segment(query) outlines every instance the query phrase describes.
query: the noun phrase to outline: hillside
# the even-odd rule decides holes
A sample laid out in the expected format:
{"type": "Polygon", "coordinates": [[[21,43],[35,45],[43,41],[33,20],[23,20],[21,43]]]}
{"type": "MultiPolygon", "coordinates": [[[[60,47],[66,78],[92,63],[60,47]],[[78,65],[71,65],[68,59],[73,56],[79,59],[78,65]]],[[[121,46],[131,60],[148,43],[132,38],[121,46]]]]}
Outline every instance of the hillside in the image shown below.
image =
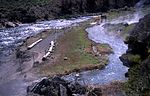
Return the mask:
{"type": "Polygon", "coordinates": [[[105,12],[108,10],[115,8],[119,8],[127,6],[130,7],[135,5],[139,0],[1,0],[0,3],[0,27],[5,26],[6,26],[6,22],[11,21],[11,22],[24,23],[29,23],[43,20],[47,20],[55,18],[65,17],[76,16],[90,13],[101,12],[105,12]]]}

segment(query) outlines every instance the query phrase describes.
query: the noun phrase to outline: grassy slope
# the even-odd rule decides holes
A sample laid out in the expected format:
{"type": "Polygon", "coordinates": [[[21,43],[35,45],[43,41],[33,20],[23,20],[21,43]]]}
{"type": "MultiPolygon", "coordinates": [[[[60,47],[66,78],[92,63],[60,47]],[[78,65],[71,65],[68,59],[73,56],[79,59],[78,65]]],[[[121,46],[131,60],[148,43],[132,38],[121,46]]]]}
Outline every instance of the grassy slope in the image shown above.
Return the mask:
{"type": "MultiPolygon", "coordinates": [[[[56,54],[59,53],[61,53],[56,62],[53,62],[53,65],[43,67],[41,71],[45,74],[51,75],[54,74],[58,74],[69,73],[73,71],[78,71],[90,69],[95,68],[100,68],[104,67],[107,62],[108,62],[108,58],[105,57],[101,58],[101,63],[99,59],[99,58],[93,55],[91,51],[91,46],[92,42],[87,38],[87,34],[84,27],[77,27],[70,30],[72,31],[68,33],[59,40],[58,45],[56,50],[56,54]],[[68,57],[68,60],[64,60],[64,57],[68,57]],[[79,70],[80,69],[82,70],[79,70]]],[[[103,47],[104,49],[109,46],[105,46],[107,47],[103,47]]]]}

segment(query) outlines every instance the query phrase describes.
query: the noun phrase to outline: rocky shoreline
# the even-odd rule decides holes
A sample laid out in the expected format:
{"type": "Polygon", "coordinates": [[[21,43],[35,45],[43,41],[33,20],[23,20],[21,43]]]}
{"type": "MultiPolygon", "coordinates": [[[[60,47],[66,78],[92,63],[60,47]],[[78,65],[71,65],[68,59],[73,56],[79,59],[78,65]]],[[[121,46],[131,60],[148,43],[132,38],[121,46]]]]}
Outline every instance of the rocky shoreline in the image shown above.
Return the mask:
{"type": "Polygon", "coordinates": [[[150,19],[150,14],[148,15],[147,15],[142,19],[140,21],[131,32],[129,36],[126,40],[125,43],[128,44],[128,49],[126,53],[120,57],[121,60],[125,66],[129,67],[128,73],[126,73],[126,75],[129,79],[128,80],[125,84],[124,86],[127,94],[129,96],[149,96],[150,94],[150,75],[150,71],[149,73],[150,67],[150,58],[149,60],[150,54],[150,19]]]}

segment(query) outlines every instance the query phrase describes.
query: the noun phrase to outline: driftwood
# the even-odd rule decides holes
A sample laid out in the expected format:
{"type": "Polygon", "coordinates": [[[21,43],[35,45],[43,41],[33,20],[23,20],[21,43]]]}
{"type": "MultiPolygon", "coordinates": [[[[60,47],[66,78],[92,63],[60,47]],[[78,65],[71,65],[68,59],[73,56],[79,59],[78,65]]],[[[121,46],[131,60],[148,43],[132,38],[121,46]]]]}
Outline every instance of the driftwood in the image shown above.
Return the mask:
{"type": "Polygon", "coordinates": [[[27,49],[31,49],[32,48],[37,44],[43,40],[44,39],[40,39],[38,40],[27,47],[27,49]]]}
{"type": "Polygon", "coordinates": [[[98,22],[94,22],[90,23],[90,25],[96,25],[97,23],[98,22]]]}
{"type": "Polygon", "coordinates": [[[49,56],[51,52],[47,52],[43,57],[43,59],[45,59],[49,56]]]}
{"type": "Polygon", "coordinates": [[[55,44],[54,46],[54,41],[51,41],[51,46],[53,46],[54,48],[55,44]]]}
{"type": "Polygon", "coordinates": [[[53,51],[53,50],[55,46],[54,40],[53,42],[52,40],[50,44],[51,46],[49,48],[47,53],[43,56],[42,60],[46,59],[53,51]]]}
{"type": "Polygon", "coordinates": [[[52,52],[53,48],[53,46],[50,46],[49,50],[48,51],[48,52],[52,52]]]}

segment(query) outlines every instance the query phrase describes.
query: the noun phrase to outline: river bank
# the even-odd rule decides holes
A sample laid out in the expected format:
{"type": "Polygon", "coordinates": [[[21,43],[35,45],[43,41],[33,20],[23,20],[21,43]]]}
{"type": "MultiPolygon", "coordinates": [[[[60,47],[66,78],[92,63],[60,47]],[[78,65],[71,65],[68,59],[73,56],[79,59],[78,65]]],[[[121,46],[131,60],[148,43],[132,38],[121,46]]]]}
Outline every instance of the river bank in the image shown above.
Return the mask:
{"type": "MultiPolygon", "coordinates": [[[[63,47],[65,49],[64,52],[65,54],[71,54],[70,56],[65,56],[65,55],[61,57],[61,58],[64,63],[70,60],[69,59],[71,56],[72,58],[77,57],[76,61],[80,60],[80,54],[74,55],[72,55],[72,53],[76,52],[83,53],[87,51],[88,53],[88,50],[82,50],[85,48],[77,48],[71,45],[70,42],[74,43],[78,46],[82,45],[84,42],[87,47],[87,45],[91,45],[89,43],[85,43],[85,42],[89,40],[87,40],[87,35],[88,34],[83,34],[81,33],[85,33],[84,29],[80,28],[80,24],[79,26],[73,28],[74,31],[73,32],[71,31],[72,29],[70,28],[68,33],[63,35],[61,35],[65,37],[61,39],[60,40],[58,44],[56,42],[56,45],[61,45],[58,52],[58,54],[60,50],[61,52],[61,47],[63,47]],[[65,53],[65,52],[70,51],[70,49],[66,49],[69,47],[67,46],[72,46],[68,48],[73,48],[71,49],[74,51],[71,53],[65,53]],[[68,47],[67,48],[65,47],[61,46],[64,44],[68,47]],[[70,38],[70,40],[72,40],[73,39],[74,41],[71,41],[65,39],[70,38]],[[86,38],[78,38],[81,36],[86,37],[86,38]],[[76,42],[75,43],[76,39],[80,40],[78,41],[76,42]],[[81,43],[78,44],[77,42],[78,42],[80,41],[81,43]],[[64,60],[64,59],[68,59],[69,60],[64,60]],[[79,60],[78,58],[79,55],[79,60]],[[73,33],[73,37],[72,36],[73,33]],[[75,48],[75,50],[73,49],[75,48]],[[77,37],[76,36],[77,34],[77,37]],[[76,50],[77,49],[79,50],[76,50]]],[[[11,92],[10,92],[8,96],[10,96],[10,94],[13,94],[14,96],[16,90],[14,90],[14,93],[13,92],[11,89],[11,88],[13,89],[15,88],[12,87],[17,86],[16,89],[21,89],[21,90],[17,91],[23,92],[25,91],[20,91],[23,89],[21,88],[25,89],[28,84],[35,80],[38,80],[38,78],[45,76],[45,75],[37,74],[38,72],[41,73],[38,70],[38,66],[39,68],[42,66],[37,62],[37,66],[34,66],[34,69],[29,71],[27,74],[23,72],[23,76],[21,72],[17,73],[18,77],[15,77],[15,75],[11,76],[6,74],[6,76],[11,78],[12,79],[11,77],[15,78],[19,78],[19,81],[18,81],[14,79],[12,85],[6,81],[6,83],[1,85],[2,92],[0,93],[4,93],[4,96],[6,95],[7,96],[6,93],[8,91],[8,87],[9,87],[11,92]],[[19,77],[20,75],[21,79],[19,77]],[[23,80],[23,84],[22,82],[23,80]],[[39,67],[38,65],[39,64],[39,67]],[[15,82],[16,81],[18,82],[15,82]],[[24,82],[25,81],[27,82],[24,82]],[[21,83],[18,83],[19,82],[21,83]]],[[[39,44],[32,49],[31,50],[34,52],[30,52],[31,53],[35,54],[34,60],[42,60],[37,57],[39,56],[36,52],[34,53],[35,49],[36,51],[38,48],[39,53],[42,52],[42,54],[45,54],[45,49],[48,49],[50,41],[55,39],[55,35],[56,37],[58,36],[53,34],[55,33],[48,32],[52,35],[48,36],[49,39],[44,39],[44,41],[39,43],[39,44]]],[[[46,65],[50,64],[51,63],[46,61],[44,65],[47,67],[44,67],[48,69],[46,70],[44,69],[42,70],[46,71],[48,70],[49,72],[42,72],[47,75],[51,75],[50,73],[49,69],[50,67],[46,65]]],[[[65,68],[60,67],[60,69],[56,67],[57,70],[52,70],[58,72],[58,73],[62,73],[62,71],[57,71],[63,69],[64,73],[68,68],[64,69],[65,68]]],[[[23,65],[27,66],[27,67],[31,66],[32,67],[34,62],[33,60],[29,60],[31,61],[29,66],[24,63],[23,65]]],[[[86,75],[91,77],[98,73],[99,75],[99,72],[93,71],[93,75],[86,75]]],[[[106,23],[106,26],[102,26],[102,27],[107,28],[110,26],[114,26],[115,25],[113,24],[107,25],[106,23]]],[[[92,59],[91,61],[87,60],[89,57],[88,58],[86,56],[86,61],[85,59],[84,63],[87,64],[87,61],[93,63],[92,59]]],[[[9,66],[11,68],[6,70],[8,70],[12,72],[9,73],[13,73],[13,72],[10,70],[14,68],[14,71],[16,71],[14,67],[12,64],[13,67],[9,66]]],[[[100,79],[93,77],[98,80],[94,82],[94,83],[98,84],[96,83],[100,81],[106,81],[104,80],[99,80],[100,79]]],[[[36,39],[32,40],[31,40],[32,42],[29,40],[27,44],[31,44],[34,40],[38,40],[36,39]]],[[[93,27],[91,28],[95,28],[99,30],[101,27],[98,27],[99,25],[97,27],[93,27]]],[[[110,61],[113,61],[115,56],[117,58],[115,55],[114,57],[112,57],[110,61]]],[[[89,82],[93,82],[92,79],[88,77],[90,79],[89,82]]],[[[89,34],[93,35],[93,32],[89,32],[89,34]]],[[[53,59],[55,58],[50,58],[53,64],[53,59]]],[[[97,35],[95,36],[99,36],[98,34],[99,34],[99,31],[97,31],[98,33],[97,35]]],[[[46,33],[44,36],[44,34],[41,36],[45,37],[46,33]]],[[[120,25],[124,26],[124,24],[122,24],[120,25]]],[[[59,33],[59,30],[57,30],[58,32],[56,33],[59,33]]],[[[30,55],[31,57],[29,58],[32,58],[32,55],[30,55]]],[[[115,21],[117,22],[117,20],[112,20],[115,21]]],[[[116,24],[115,24],[116,27],[118,25],[116,24]]],[[[105,33],[103,36],[105,37],[105,33]]],[[[42,35],[38,35],[39,37],[42,35]]],[[[115,39],[116,41],[119,39],[115,39]]],[[[124,78],[124,74],[123,72],[123,76],[124,78]]],[[[16,63],[15,61],[14,66],[16,63]]],[[[123,20],[121,19],[120,19],[118,20],[123,20]]],[[[60,22],[59,22],[57,23],[62,23],[60,22]]],[[[54,23],[55,24],[57,25],[58,24],[54,23]]],[[[41,23],[40,27],[42,25],[41,23]]],[[[108,41],[110,40],[108,39],[107,39],[108,41]]],[[[91,49],[90,46],[89,49],[91,49]]],[[[73,61],[74,62],[72,59],[71,62],[73,61]]],[[[60,62],[59,62],[60,64],[62,63],[60,62]]],[[[19,62],[18,66],[20,64],[19,62]]],[[[132,14],[131,17],[133,16],[132,14]]],[[[130,20],[129,17],[128,19],[130,20]]],[[[116,35],[115,36],[118,38],[116,35]]],[[[94,61],[95,63],[95,58],[94,61]]],[[[64,24],[66,24],[65,22],[64,24]]],[[[111,33],[110,35],[112,35],[111,33]]],[[[119,34],[118,36],[120,36],[119,34]]],[[[34,37],[36,38],[36,36],[34,37]]],[[[111,39],[113,39],[112,37],[111,39]]],[[[55,47],[57,48],[57,46],[55,47]]],[[[119,54],[121,54],[120,52],[119,54]]],[[[83,57],[85,57],[84,55],[83,57]]],[[[82,63],[81,61],[80,63],[82,63]]],[[[33,25],[34,27],[34,24],[33,25]]],[[[39,26],[38,27],[39,29],[39,26]]],[[[55,51],[54,52],[55,54],[55,51]]],[[[41,59],[41,56],[40,57],[41,59]]],[[[91,55],[90,57],[91,58],[91,55]]],[[[93,57],[92,58],[93,60],[93,57]]],[[[97,60],[96,61],[97,63],[97,60]]],[[[111,79],[110,80],[111,82],[111,79]]]]}

